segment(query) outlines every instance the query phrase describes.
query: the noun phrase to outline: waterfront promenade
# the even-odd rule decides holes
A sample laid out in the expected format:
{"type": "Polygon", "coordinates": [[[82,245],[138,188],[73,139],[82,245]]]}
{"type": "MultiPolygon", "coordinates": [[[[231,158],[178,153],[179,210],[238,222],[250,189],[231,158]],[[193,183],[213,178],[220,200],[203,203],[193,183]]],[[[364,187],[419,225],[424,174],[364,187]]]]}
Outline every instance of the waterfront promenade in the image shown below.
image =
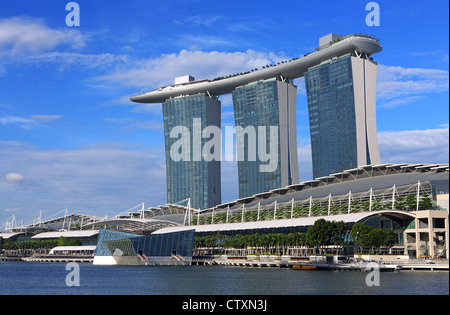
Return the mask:
{"type": "Polygon", "coordinates": [[[292,266],[295,262],[294,260],[286,259],[275,259],[271,258],[261,259],[247,259],[247,257],[217,257],[215,258],[205,257],[193,258],[192,263],[194,265],[217,265],[226,266],[249,267],[261,267],[288,268],[292,266]]]}
{"type": "Polygon", "coordinates": [[[93,256],[57,256],[47,255],[45,256],[31,256],[27,257],[13,256],[15,257],[9,256],[0,256],[0,262],[29,262],[50,263],[56,262],[59,263],[66,263],[70,262],[85,263],[93,263],[93,256]]]}
{"type": "MultiPolygon", "coordinates": [[[[213,265],[239,267],[262,268],[290,268],[296,263],[309,261],[308,258],[302,258],[286,256],[277,256],[273,255],[261,256],[238,256],[217,255],[213,256],[194,257],[192,260],[192,265],[213,265]]],[[[392,260],[386,258],[382,261],[387,264],[394,264],[402,266],[402,271],[449,271],[449,260],[441,260],[427,261],[420,259],[412,259],[400,261],[392,260]]],[[[44,256],[32,256],[28,257],[8,256],[0,256],[0,262],[26,262],[49,263],[67,263],[71,262],[84,263],[93,263],[93,256],[58,256],[46,255],[44,256]]]]}
{"type": "Polygon", "coordinates": [[[14,256],[15,257],[9,256],[0,256],[0,262],[17,262],[22,261],[22,257],[14,256]]]}
{"type": "MultiPolygon", "coordinates": [[[[220,255],[210,257],[199,257],[193,258],[192,263],[194,265],[215,265],[241,267],[262,268],[289,268],[293,265],[300,262],[306,262],[308,258],[293,258],[288,256],[246,257],[245,256],[239,257],[220,255]]],[[[432,263],[427,263],[426,261],[419,259],[412,259],[405,261],[398,262],[400,261],[386,259],[382,262],[389,264],[402,265],[402,270],[417,271],[449,271],[449,260],[437,260],[432,263]]]]}
{"type": "Polygon", "coordinates": [[[22,261],[29,262],[38,262],[42,263],[49,262],[57,262],[66,263],[70,262],[85,263],[92,263],[93,261],[93,257],[91,256],[38,256],[34,257],[33,256],[29,257],[26,257],[22,258],[22,261]]]}

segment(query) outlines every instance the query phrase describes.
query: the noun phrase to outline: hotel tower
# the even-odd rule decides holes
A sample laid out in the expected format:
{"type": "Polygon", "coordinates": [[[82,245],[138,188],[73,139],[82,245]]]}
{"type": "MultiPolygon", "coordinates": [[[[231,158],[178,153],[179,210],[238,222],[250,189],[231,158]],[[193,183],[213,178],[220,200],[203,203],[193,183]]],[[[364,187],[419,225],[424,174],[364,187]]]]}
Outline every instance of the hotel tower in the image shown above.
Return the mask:
{"type": "Polygon", "coordinates": [[[220,161],[200,158],[198,148],[205,145],[209,139],[198,140],[194,135],[188,140],[179,138],[180,130],[187,130],[192,134],[209,126],[220,128],[220,107],[219,96],[232,93],[236,128],[236,154],[244,159],[238,159],[239,197],[250,196],[299,182],[296,135],[296,87],[292,80],[305,76],[310,126],[313,173],[314,178],[369,164],[380,164],[376,130],[376,117],[375,108],[377,63],[370,57],[383,49],[378,40],[372,36],[352,34],[343,37],[334,33],[320,38],[316,51],[291,60],[238,74],[221,77],[211,80],[196,80],[190,76],[177,78],[173,84],[131,97],[132,101],[139,103],[162,103],[163,111],[166,150],[167,194],[168,203],[174,203],[190,198],[192,207],[200,209],[210,208],[221,202],[220,161]],[[270,168],[260,171],[265,162],[260,159],[274,143],[270,168]],[[172,155],[179,156],[180,152],[172,148],[178,148],[181,140],[183,149],[189,148],[189,154],[173,159],[172,155]],[[252,126],[259,134],[253,142],[249,141],[250,130],[252,126]],[[252,147],[256,147],[256,161],[248,155],[252,147]]]}

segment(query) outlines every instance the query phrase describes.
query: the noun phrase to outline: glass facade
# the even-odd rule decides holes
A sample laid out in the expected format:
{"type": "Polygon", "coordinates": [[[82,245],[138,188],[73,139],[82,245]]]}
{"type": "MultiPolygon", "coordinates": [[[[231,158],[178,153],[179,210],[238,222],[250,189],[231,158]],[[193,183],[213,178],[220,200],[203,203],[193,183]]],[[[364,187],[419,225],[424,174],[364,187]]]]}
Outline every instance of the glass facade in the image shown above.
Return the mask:
{"type": "Polygon", "coordinates": [[[221,203],[220,159],[205,159],[202,150],[210,138],[202,138],[202,131],[208,126],[217,126],[220,130],[220,123],[221,115],[220,102],[216,99],[208,97],[203,94],[167,99],[163,106],[163,112],[165,139],[166,167],[167,179],[167,203],[175,203],[190,198],[192,208],[205,209],[221,203]],[[188,137],[181,140],[183,136],[178,131],[189,132],[188,137]],[[175,152],[178,156],[174,158],[174,148],[178,148],[175,152]],[[183,146],[178,146],[182,140],[183,146]]]}
{"type": "Polygon", "coordinates": [[[195,230],[184,231],[164,234],[158,234],[130,239],[133,247],[137,253],[142,252],[143,255],[150,256],[164,256],[179,255],[185,257],[191,257],[193,253],[193,249],[195,230]]]}
{"type": "Polygon", "coordinates": [[[305,76],[309,116],[313,171],[313,177],[316,178],[373,163],[378,164],[379,160],[378,145],[376,141],[375,110],[375,97],[376,63],[351,56],[347,55],[325,62],[309,69],[305,76]]]}
{"type": "Polygon", "coordinates": [[[140,237],[140,235],[133,234],[124,232],[101,229],[100,228],[97,244],[95,256],[109,256],[113,255],[114,251],[114,248],[111,252],[111,248],[106,245],[109,242],[119,240],[127,239],[135,237],[140,237]]]}
{"type": "Polygon", "coordinates": [[[192,257],[194,240],[195,230],[191,230],[164,234],[157,234],[145,236],[138,235],[108,230],[100,230],[100,234],[99,241],[97,245],[96,256],[135,256],[139,255],[154,256],[166,256],[179,255],[185,257],[192,257]]]}
{"type": "Polygon", "coordinates": [[[341,171],[357,167],[357,157],[355,111],[351,62],[349,56],[345,56],[328,63],[311,68],[305,75],[309,115],[313,166],[313,178],[324,176],[341,171]]]}
{"type": "Polygon", "coordinates": [[[296,140],[296,131],[292,132],[292,126],[295,131],[296,121],[289,118],[295,116],[296,106],[296,87],[289,83],[283,83],[274,78],[268,80],[256,82],[238,88],[232,93],[234,109],[236,132],[236,147],[238,158],[239,198],[241,198],[264,192],[287,185],[298,182],[298,168],[296,140]],[[257,127],[265,127],[265,153],[270,153],[271,142],[276,151],[276,158],[274,170],[270,172],[262,172],[260,166],[269,163],[261,161],[259,149],[261,146],[259,133],[264,130],[257,127]],[[277,135],[271,134],[271,127],[275,127],[277,135]],[[256,149],[256,154],[252,157],[250,151],[256,149]],[[252,133],[246,127],[252,128],[256,133],[252,133]]]}

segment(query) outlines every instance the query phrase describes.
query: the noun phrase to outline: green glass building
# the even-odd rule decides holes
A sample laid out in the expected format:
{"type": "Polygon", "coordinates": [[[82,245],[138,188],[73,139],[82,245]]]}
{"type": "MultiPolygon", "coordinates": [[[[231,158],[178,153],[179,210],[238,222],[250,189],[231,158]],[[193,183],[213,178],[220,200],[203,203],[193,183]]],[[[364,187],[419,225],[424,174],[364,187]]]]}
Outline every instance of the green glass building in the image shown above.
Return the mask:
{"type": "Polygon", "coordinates": [[[376,83],[377,63],[363,55],[349,54],[326,61],[316,66],[309,68],[305,75],[305,79],[309,114],[313,173],[313,177],[316,178],[370,164],[380,164],[380,157],[378,147],[376,127],[376,83]]]}
{"type": "Polygon", "coordinates": [[[236,146],[238,165],[239,197],[242,198],[299,182],[297,151],[296,130],[296,98],[297,88],[290,82],[283,82],[279,79],[273,78],[239,87],[232,93],[234,109],[236,132],[236,146]]]}
{"type": "Polygon", "coordinates": [[[221,186],[220,159],[211,158],[216,152],[204,149],[206,143],[211,139],[201,135],[207,126],[214,126],[220,129],[221,111],[221,103],[216,98],[207,96],[203,94],[199,94],[168,99],[162,104],[164,124],[167,184],[167,203],[175,203],[190,198],[190,206],[197,209],[205,209],[221,203],[221,186]]]}

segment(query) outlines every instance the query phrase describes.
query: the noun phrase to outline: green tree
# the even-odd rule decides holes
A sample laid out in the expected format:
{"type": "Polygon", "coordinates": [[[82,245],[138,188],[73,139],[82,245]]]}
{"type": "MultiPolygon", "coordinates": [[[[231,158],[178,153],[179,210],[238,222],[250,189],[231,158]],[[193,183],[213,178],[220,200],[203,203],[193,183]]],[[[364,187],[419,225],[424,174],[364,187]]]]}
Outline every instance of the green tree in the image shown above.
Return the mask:
{"type": "Polygon", "coordinates": [[[424,196],[419,202],[419,209],[424,210],[428,210],[433,208],[433,203],[431,198],[428,194],[428,196],[424,196]]]}
{"type": "Polygon", "coordinates": [[[79,239],[75,238],[73,238],[67,241],[67,246],[81,246],[82,244],[82,243],[79,239]]]}
{"type": "Polygon", "coordinates": [[[309,227],[306,234],[306,238],[308,245],[315,248],[319,248],[319,252],[323,246],[330,245],[331,235],[331,231],[330,226],[325,219],[320,219],[315,221],[314,225],[309,227]]]}
{"type": "Polygon", "coordinates": [[[385,207],[383,204],[382,199],[377,199],[373,201],[372,206],[372,211],[379,211],[384,209],[382,208],[386,208],[385,207]]]}
{"type": "Polygon", "coordinates": [[[382,229],[382,230],[384,234],[384,240],[382,244],[382,246],[387,247],[392,247],[395,243],[396,240],[394,232],[392,230],[382,229]]]}
{"type": "Polygon", "coordinates": [[[342,221],[332,221],[331,223],[330,221],[331,229],[331,244],[334,245],[339,246],[343,246],[345,242],[345,236],[347,232],[347,225],[342,221]]]}
{"type": "Polygon", "coordinates": [[[359,246],[362,253],[363,248],[370,248],[372,253],[373,253],[375,249],[379,249],[382,247],[392,247],[395,243],[395,235],[392,230],[384,229],[377,229],[366,225],[360,222],[358,222],[353,225],[350,235],[354,240],[355,245],[359,246]]]}
{"type": "Polygon", "coordinates": [[[393,231],[385,229],[372,229],[368,234],[369,243],[373,253],[374,249],[379,249],[382,247],[391,247],[394,245],[395,241],[395,236],[393,232],[393,231]]]}
{"type": "Polygon", "coordinates": [[[62,236],[61,235],[58,239],[58,246],[67,246],[67,242],[68,242],[66,237],[62,236]]]}
{"type": "Polygon", "coordinates": [[[417,198],[416,194],[410,194],[406,196],[404,200],[405,200],[405,208],[408,210],[416,210],[417,206],[417,198]]]}
{"type": "Polygon", "coordinates": [[[375,248],[380,248],[382,245],[384,241],[384,234],[382,230],[378,229],[373,229],[367,234],[369,244],[368,244],[371,249],[372,254],[373,253],[375,248]]]}
{"type": "Polygon", "coordinates": [[[394,205],[394,209],[401,210],[405,210],[408,206],[406,199],[406,197],[399,196],[395,198],[394,205]]]}
{"type": "Polygon", "coordinates": [[[368,245],[370,245],[368,241],[368,235],[373,228],[365,225],[365,224],[360,222],[356,222],[353,226],[351,230],[350,235],[353,239],[355,244],[356,245],[360,247],[361,254],[362,252],[364,247],[371,247],[368,245]]]}

